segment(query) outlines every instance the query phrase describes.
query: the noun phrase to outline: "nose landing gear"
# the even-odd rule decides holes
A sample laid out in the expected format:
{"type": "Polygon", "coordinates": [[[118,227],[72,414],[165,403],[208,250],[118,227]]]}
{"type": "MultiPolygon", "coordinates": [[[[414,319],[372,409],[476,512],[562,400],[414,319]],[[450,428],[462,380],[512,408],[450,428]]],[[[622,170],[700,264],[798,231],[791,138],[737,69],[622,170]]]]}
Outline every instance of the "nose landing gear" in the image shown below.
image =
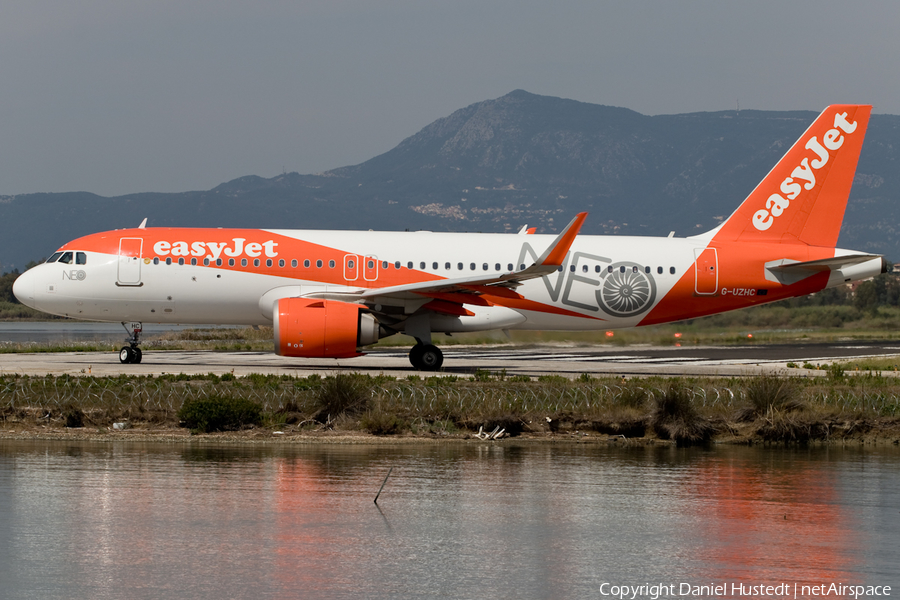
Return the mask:
{"type": "Polygon", "coordinates": [[[137,364],[141,362],[142,358],[142,352],[139,346],[139,338],[142,331],[142,323],[130,323],[130,326],[122,322],[122,325],[128,334],[126,341],[129,345],[122,348],[119,353],[119,359],[122,364],[137,364]]]}

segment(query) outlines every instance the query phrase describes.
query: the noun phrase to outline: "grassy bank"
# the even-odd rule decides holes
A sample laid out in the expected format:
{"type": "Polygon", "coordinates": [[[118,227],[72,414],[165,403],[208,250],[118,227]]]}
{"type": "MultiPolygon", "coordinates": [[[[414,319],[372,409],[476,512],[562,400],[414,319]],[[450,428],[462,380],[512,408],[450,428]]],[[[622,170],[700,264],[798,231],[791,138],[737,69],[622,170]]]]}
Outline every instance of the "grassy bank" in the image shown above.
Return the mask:
{"type": "Polygon", "coordinates": [[[900,381],[874,375],[848,377],[837,369],[826,378],[670,379],[659,378],[625,381],[620,379],[583,377],[576,381],[550,376],[532,379],[479,372],[474,380],[443,377],[397,379],[356,375],[330,377],[250,376],[72,377],[0,376],[0,431],[105,433],[119,422],[134,430],[172,431],[186,426],[198,432],[222,429],[254,433],[315,436],[324,432],[365,433],[379,435],[446,437],[470,437],[479,432],[504,432],[504,436],[586,437],[671,440],[683,444],[723,441],[735,442],[888,441],[900,440],[900,381]]]}

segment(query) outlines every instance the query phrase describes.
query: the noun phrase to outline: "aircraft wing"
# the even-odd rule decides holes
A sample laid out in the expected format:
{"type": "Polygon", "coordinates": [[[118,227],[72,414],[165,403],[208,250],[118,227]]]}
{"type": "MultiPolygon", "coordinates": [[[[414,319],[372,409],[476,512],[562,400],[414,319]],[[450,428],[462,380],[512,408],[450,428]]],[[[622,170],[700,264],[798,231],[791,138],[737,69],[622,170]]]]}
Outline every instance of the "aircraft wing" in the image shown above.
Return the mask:
{"type": "Polygon", "coordinates": [[[399,300],[420,299],[424,296],[435,294],[457,293],[480,294],[483,287],[515,288],[525,281],[550,274],[558,270],[580,230],[588,213],[584,212],[576,216],[532,265],[524,269],[500,274],[475,276],[428,281],[387,287],[341,292],[320,292],[311,294],[306,297],[317,297],[347,301],[395,298],[399,300]]]}

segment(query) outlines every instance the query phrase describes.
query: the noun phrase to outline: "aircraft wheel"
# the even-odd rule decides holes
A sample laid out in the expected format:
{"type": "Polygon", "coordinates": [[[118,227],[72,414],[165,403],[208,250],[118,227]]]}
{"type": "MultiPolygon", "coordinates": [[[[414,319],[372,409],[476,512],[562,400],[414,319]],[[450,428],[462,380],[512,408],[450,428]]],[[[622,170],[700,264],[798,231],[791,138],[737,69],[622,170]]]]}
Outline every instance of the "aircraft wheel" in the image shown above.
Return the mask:
{"type": "Polygon", "coordinates": [[[135,358],[135,354],[131,347],[126,346],[121,349],[119,353],[119,359],[122,364],[129,364],[133,362],[135,358]]]}
{"type": "Polygon", "coordinates": [[[134,348],[133,351],[134,354],[133,363],[137,364],[141,363],[142,357],[142,352],[140,348],[134,348]]]}
{"type": "Polygon", "coordinates": [[[441,368],[443,360],[443,355],[440,349],[433,345],[424,345],[420,352],[420,370],[429,371],[436,371],[441,368]]]}
{"type": "Polygon", "coordinates": [[[412,347],[409,353],[409,360],[412,366],[417,370],[423,370],[422,361],[422,356],[424,345],[418,343],[412,347]]]}

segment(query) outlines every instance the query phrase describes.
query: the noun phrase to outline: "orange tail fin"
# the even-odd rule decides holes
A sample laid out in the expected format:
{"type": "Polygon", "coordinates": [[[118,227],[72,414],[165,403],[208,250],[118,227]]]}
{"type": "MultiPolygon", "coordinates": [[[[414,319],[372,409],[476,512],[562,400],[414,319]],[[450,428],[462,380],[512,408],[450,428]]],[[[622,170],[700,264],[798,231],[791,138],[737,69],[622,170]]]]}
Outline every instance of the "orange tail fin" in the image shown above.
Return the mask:
{"type": "Polygon", "coordinates": [[[715,234],[715,241],[737,241],[803,244],[832,248],[836,245],[872,106],[860,105],[831,105],[822,113],[715,234]]]}

